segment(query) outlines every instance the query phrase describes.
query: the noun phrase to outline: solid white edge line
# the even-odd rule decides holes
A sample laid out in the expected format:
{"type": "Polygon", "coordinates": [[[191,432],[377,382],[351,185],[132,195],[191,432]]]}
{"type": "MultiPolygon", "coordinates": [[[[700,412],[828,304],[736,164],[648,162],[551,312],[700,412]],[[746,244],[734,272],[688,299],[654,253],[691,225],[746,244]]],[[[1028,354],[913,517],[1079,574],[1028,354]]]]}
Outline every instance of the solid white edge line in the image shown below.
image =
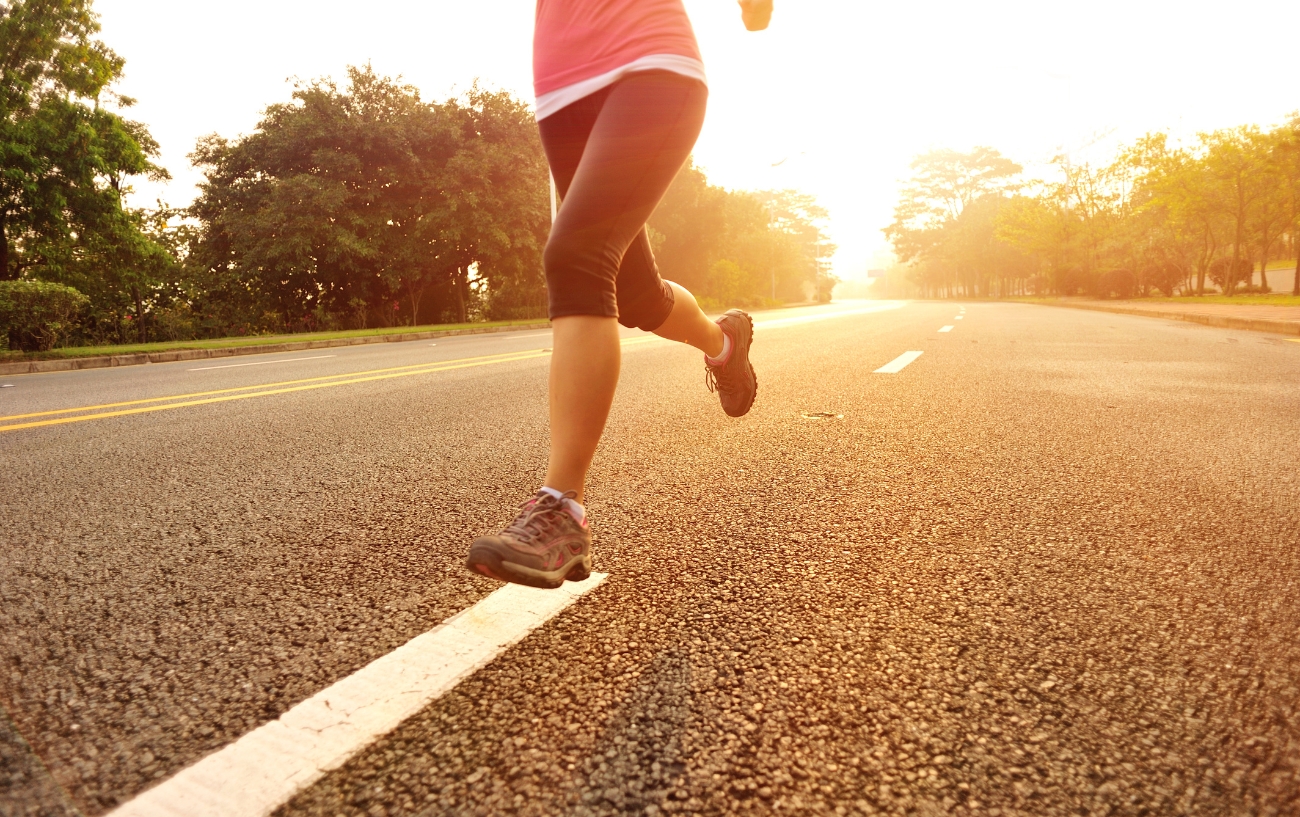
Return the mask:
{"type": "Polygon", "coordinates": [[[955,327],[951,325],[942,326],[938,331],[942,333],[951,332],[955,327]]]}
{"type": "Polygon", "coordinates": [[[876,370],[874,373],[883,374],[894,374],[900,372],[924,353],[921,351],[907,351],[888,363],[876,370]]]}
{"type": "Polygon", "coordinates": [[[294,362],[324,359],[336,357],[336,355],[319,356],[289,359],[283,359],[245,363],[202,367],[187,369],[187,371],[199,371],[271,364],[277,363],[294,362]]]}
{"type": "Polygon", "coordinates": [[[553,590],[542,590],[508,584],[442,624],[373,662],[214,753],[207,756],[111,812],[109,817],[266,817],[292,797],[404,722],[603,582],[608,574],[592,574],[589,579],[553,590]]]}

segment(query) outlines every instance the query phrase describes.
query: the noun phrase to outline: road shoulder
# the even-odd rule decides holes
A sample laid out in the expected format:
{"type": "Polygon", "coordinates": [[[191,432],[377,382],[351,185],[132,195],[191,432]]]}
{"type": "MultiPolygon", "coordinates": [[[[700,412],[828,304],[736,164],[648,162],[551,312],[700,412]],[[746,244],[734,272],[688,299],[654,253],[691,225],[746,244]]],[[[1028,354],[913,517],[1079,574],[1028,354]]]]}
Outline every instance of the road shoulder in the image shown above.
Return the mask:
{"type": "Polygon", "coordinates": [[[1038,305],[1061,307],[1191,322],[1213,327],[1300,336],[1300,317],[1292,318],[1289,313],[1300,310],[1292,310],[1286,307],[1214,304],[1197,304],[1195,311],[1184,308],[1177,304],[1143,304],[1135,305],[1128,302],[1056,301],[1032,301],[1038,305]],[[1274,315],[1272,311],[1284,311],[1287,316],[1274,315]]]}

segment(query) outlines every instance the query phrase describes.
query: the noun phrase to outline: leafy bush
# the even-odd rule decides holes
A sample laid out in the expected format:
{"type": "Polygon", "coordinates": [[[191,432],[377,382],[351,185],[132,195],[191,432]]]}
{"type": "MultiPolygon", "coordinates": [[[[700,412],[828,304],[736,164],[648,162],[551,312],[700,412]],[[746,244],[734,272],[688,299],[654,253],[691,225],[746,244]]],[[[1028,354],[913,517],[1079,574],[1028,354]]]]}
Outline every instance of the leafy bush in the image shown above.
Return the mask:
{"type": "Polygon", "coordinates": [[[26,351],[44,351],[52,348],[72,330],[79,312],[89,303],[89,299],[76,289],[58,284],[30,280],[0,281],[0,333],[7,337],[9,349],[26,351]]]}
{"type": "Polygon", "coordinates": [[[739,304],[750,289],[748,277],[737,262],[725,258],[714,261],[709,269],[705,290],[707,296],[718,302],[720,306],[739,304]]]}
{"type": "Polygon", "coordinates": [[[1128,299],[1134,297],[1138,289],[1138,279],[1132,272],[1122,269],[1115,269],[1107,272],[1099,276],[1094,294],[1098,297],[1105,299],[1117,298],[1122,299],[1128,299]]]}
{"type": "Polygon", "coordinates": [[[168,341],[189,340],[194,339],[198,333],[198,323],[191,307],[187,302],[178,301],[168,306],[158,309],[152,314],[153,328],[155,334],[168,341]]]}

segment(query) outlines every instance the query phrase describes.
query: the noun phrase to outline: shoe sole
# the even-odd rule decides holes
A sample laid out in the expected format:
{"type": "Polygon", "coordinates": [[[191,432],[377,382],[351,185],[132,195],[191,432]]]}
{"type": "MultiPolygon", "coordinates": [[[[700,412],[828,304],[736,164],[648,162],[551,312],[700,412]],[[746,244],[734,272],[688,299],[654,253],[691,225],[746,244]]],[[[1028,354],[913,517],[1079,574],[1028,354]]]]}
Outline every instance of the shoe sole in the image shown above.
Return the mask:
{"type": "Polygon", "coordinates": [[[552,571],[542,571],[505,560],[490,543],[483,540],[475,540],[465,564],[471,571],[500,581],[544,589],[558,589],[566,581],[583,581],[591,575],[591,554],[585,554],[552,571]]]}

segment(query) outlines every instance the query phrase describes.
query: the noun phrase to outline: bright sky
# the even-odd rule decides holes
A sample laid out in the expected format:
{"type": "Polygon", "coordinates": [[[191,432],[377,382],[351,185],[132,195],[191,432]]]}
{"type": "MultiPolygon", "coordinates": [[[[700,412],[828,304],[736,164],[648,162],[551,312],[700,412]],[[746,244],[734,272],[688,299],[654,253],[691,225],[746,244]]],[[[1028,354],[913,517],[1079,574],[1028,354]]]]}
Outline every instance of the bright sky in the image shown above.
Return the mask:
{"type": "MultiPolygon", "coordinates": [[[[1274,125],[1300,106],[1300,86],[1288,33],[1300,29],[1300,2],[1245,0],[1226,5],[1145,0],[1025,0],[869,2],[858,0],[778,0],[772,28],[758,35],[744,31],[733,0],[686,0],[710,76],[710,111],[695,157],[714,183],[734,188],[792,187],[815,195],[831,212],[836,274],[851,279],[882,263],[887,246],[882,236],[912,157],[931,148],[991,146],[1035,170],[1061,150],[1104,162],[1118,143],[1159,128],[1181,135],[1247,123],[1274,125]]],[[[106,42],[128,61],[121,91],[140,100],[130,115],[148,124],[163,148],[162,161],[175,178],[168,186],[137,184],[136,205],[161,197],[175,206],[190,203],[198,176],[185,159],[199,136],[213,132],[229,136],[250,132],[267,103],[289,99],[291,78],[342,77],[346,66],[370,61],[380,73],[402,76],[433,100],[454,94],[478,79],[532,101],[530,49],[534,4],[528,0],[375,0],[371,2],[231,0],[216,4],[150,0],[97,0],[106,42]]]]}

